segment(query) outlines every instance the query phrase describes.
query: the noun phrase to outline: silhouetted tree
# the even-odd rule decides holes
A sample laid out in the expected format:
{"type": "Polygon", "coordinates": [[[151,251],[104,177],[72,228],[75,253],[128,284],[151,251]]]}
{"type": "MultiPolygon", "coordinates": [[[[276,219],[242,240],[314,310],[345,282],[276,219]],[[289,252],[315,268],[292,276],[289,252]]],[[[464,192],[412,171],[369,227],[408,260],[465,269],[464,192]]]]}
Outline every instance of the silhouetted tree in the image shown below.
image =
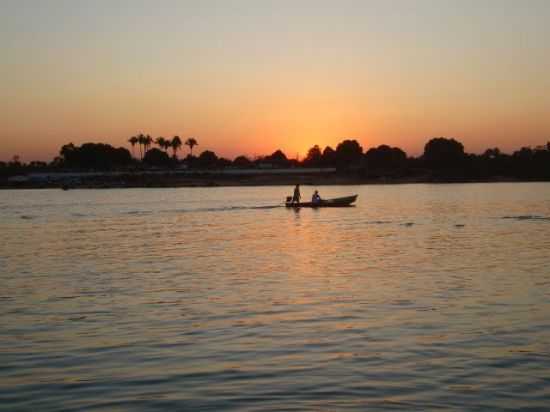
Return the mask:
{"type": "Polygon", "coordinates": [[[63,158],[60,156],[55,156],[53,160],[50,162],[49,167],[56,169],[59,168],[63,167],[63,158]]]}
{"type": "Polygon", "coordinates": [[[155,144],[160,148],[163,150],[164,150],[164,141],[165,141],[164,137],[158,137],[154,139],[155,144]]]}
{"type": "Polygon", "coordinates": [[[236,157],[233,162],[233,164],[235,167],[242,168],[250,168],[252,165],[252,163],[250,159],[243,155],[236,157]]]}
{"type": "Polygon", "coordinates": [[[273,165],[277,167],[288,167],[289,163],[289,161],[285,154],[280,150],[276,150],[276,151],[262,159],[263,162],[271,163],[273,165]]]}
{"type": "Polygon", "coordinates": [[[172,146],[172,140],[168,139],[165,139],[164,144],[164,151],[167,152],[168,152],[168,148],[169,150],[172,146]]]}
{"type": "Polygon", "coordinates": [[[442,169],[451,169],[460,167],[462,165],[465,158],[465,156],[463,144],[454,139],[449,139],[442,137],[432,139],[426,143],[424,150],[423,158],[427,166],[435,170],[442,169]]]}
{"type": "Polygon", "coordinates": [[[204,150],[200,155],[197,160],[198,160],[198,163],[199,167],[204,168],[210,168],[215,167],[218,159],[217,155],[213,152],[208,150],[204,150]]]}
{"type": "MultiPolygon", "coordinates": [[[[463,145],[456,140],[441,137],[432,139],[426,143],[423,155],[418,158],[408,158],[405,152],[401,149],[384,145],[369,149],[364,155],[359,156],[362,150],[360,144],[353,140],[345,140],[339,144],[336,151],[328,146],[322,152],[318,146],[311,147],[302,165],[336,166],[341,170],[363,163],[366,167],[357,171],[363,176],[416,177],[420,179],[441,178],[453,180],[477,180],[499,178],[533,180],[550,180],[550,142],[532,147],[524,147],[516,151],[512,155],[503,153],[497,148],[490,148],[481,154],[465,154],[463,145]]],[[[133,164],[133,159],[128,150],[99,143],[86,143],[79,146],[69,143],[61,147],[60,154],[49,165],[39,161],[35,161],[25,164],[16,156],[9,162],[0,163],[0,178],[37,170],[60,169],[65,168],[107,170],[124,167],[133,164]]],[[[128,139],[133,152],[135,144],[139,144],[141,157],[145,164],[159,167],[172,166],[176,163],[166,154],[167,148],[172,147],[175,157],[182,144],[177,135],[172,139],[157,138],[156,143],[165,150],[150,149],[150,136],[139,134],[128,139]]],[[[218,159],[213,151],[204,151],[198,158],[191,155],[191,146],[190,153],[184,161],[189,167],[220,168],[227,167],[232,163],[225,158],[218,159]]],[[[256,158],[255,163],[269,163],[276,166],[299,165],[296,159],[289,160],[280,149],[268,156],[256,158]]],[[[244,156],[238,156],[232,164],[242,168],[250,167],[254,164],[244,156]]]]}
{"type": "Polygon", "coordinates": [[[376,148],[369,149],[365,154],[366,165],[369,171],[375,171],[387,173],[391,171],[398,171],[405,167],[407,162],[407,155],[402,149],[395,147],[391,147],[387,145],[381,145],[376,148]]]}
{"type": "Polygon", "coordinates": [[[511,161],[511,165],[514,176],[524,179],[550,179],[550,151],[546,150],[546,146],[540,146],[533,150],[529,147],[524,147],[512,154],[511,161]]]}
{"type": "Polygon", "coordinates": [[[482,156],[488,159],[493,159],[498,158],[501,154],[500,149],[496,147],[495,148],[491,148],[486,150],[483,154],[482,156]]]}
{"type": "Polygon", "coordinates": [[[313,147],[309,149],[306,157],[303,162],[304,166],[311,167],[319,167],[321,164],[322,154],[320,149],[318,145],[314,145],[313,147]]]}
{"type": "Polygon", "coordinates": [[[550,179],[550,151],[548,151],[546,145],[537,150],[534,151],[532,161],[532,178],[537,178],[550,179]]]}
{"type": "Polygon", "coordinates": [[[136,136],[132,136],[128,141],[131,145],[132,153],[133,158],[134,156],[134,148],[135,146],[138,142],[138,137],[136,136]]]}
{"type": "Polygon", "coordinates": [[[336,151],[329,146],[326,146],[324,150],[323,151],[321,159],[321,165],[325,167],[332,167],[336,166],[336,151]]]}
{"type": "Polygon", "coordinates": [[[342,169],[347,169],[352,166],[356,166],[360,164],[363,154],[363,150],[360,144],[355,140],[345,140],[338,144],[336,151],[336,166],[342,169]]]}
{"type": "Polygon", "coordinates": [[[167,167],[171,165],[171,160],[167,153],[155,148],[151,148],[153,149],[148,150],[144,157],[143,162],[151,166],[162,167],[167,167]]]}
{"type": "Polygon", "coordinates": [[[140,160],[143,160],[143,156],[144,154],[142,150],[142,147],[145,148],[146,142],[146,137],[143,133],[139,133],[137,137],[140,151],[140,160]]]}
{"type": "Polygon", "coordinates": [[[22,166],[23,166],[20,160],[20,156],[18,155],[14,155],[9,163],[10,166],[15,168],[19,168],[22,166]]]}
{"type": "Polygon", "coordinates": [[[189,148],[190,150],[190,154],[192,157],[192,153],[193,147],[198,145],[198,143],[196,139],[192,137],[190,138],[188,138],[185,142],[185,146],[186,144],[189,148]]]}
{"type": "Polygon", "coordinates": [[[19,155],[14,155],[9,162],[0,162],[0,178],[5,178],[19,174],[25,171],[28,166],[21,162],[19,155]]]}
{"type": "Polygon", "coordinates": [[[496,148],[489,148],[481,156],[471,155],[467,156],[469,165],[467,166],[470,168],[469,173],[476,178],[487,178],[493,176],[511,176],[512,171],[510,169],[510,156],[502,153],[499,148],[495,147],[496,148]]]}
{"type": "Polygon", "coordinates": [[[77,158],[75,158],[76,148],[75,146],[72,142],[62,146],[60,150],[60,155],[63,160],[64,160],[65,164],[69,165],[74,161],[72,160],[77,158]]]}
{"type": "Polygon", "coordinates": [[[150,148],[153,142],[153,139],[148,133],[145,137],[144,142],[144,153],[146,154],[147,152],[150,148]]]}
{"type": "Polygon", "coordinates": [[[17,159],[16,163],[12,158],[12,161],[8,162],[0,162],[0,177],[2,178],[6,178],[17,174],[20,173],[21,165],[19,161],[17,159]]]}
{"type": "Polygon", "coordinates": [[[171,146],[171,142],[163,137],[159,137],[155,139],[155,142],[165,153],[170,146],[171,146]]]}
{"type": "Polygon", "coordinates": [[[108,144],[96,143],[86,143],[78,147],[71,143],[61,147],[60,154],[63,160],[63,165],[72,168],[106,170],[117,167],[124,166],[131,164],[132,160],[130,152],[124,148],[115,148],[108,144]]]}
{"type": "Polygon", "coordinates": [[[173,137],[171,141],[171,146],[173,150],[173,157],[176,158],[177,158],[177,151],[181,148],[182,144],[182,142],[179,136],[178,137],[177,135],[173,137]]]}

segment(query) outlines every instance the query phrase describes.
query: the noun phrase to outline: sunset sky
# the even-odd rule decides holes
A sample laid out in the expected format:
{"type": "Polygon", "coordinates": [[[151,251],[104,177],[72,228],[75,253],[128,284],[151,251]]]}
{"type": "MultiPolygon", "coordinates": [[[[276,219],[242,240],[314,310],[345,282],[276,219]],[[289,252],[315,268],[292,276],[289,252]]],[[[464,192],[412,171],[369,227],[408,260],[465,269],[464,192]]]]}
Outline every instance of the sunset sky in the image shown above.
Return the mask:
{"type": "Polygon", "coordinates": [[[0,0],[0,45],[2,52],[0,67],[0,160],[7,160],[17,153],[24,161],[53,159],[63,143],[104,142],[128,147],[127,138],[141,132],[156,136],[196,137],[199,151],[208,149],[225,156],[268,154],[279,148],[292,157],[305,154],[313,144],[334,146],[345,138],[355,138],[366,148],[384,143],[400,147],[412,155],[419,155],[429,137],[444,136],[458,138],[470,153],[497,146],[506,151],[550,141],[550,0],[422,1],[306,0],[82,1],[0,0]]]}

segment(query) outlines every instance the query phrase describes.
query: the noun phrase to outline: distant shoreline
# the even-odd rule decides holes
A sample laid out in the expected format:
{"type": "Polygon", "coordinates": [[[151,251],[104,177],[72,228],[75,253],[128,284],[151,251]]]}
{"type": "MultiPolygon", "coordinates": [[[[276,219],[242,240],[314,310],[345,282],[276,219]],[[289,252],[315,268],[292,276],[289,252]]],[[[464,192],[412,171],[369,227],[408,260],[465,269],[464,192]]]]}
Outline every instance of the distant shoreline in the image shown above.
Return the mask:
{"type": "Polygon", "coordinates": [[[366,177],[355,174],[340,174],[333,171],[304,171],[296,170],[291,173],[268,171],[258,171],[254,173],[242,173],[226,174],[213,172],[177,173],[166,171],[143,172],[127,173],[123,172],[107,173],[70,173],[40,174],[24,176],[0,181],[0,189],[49,189],[53,188],[70,189],[133,188],[169,188],[192,187],[239,187],[262,186],[291,186],[297,184],[309,186],[346,185],[415,184],[474,183],[538,182],[545,181],[540,179],[523,179],[503,177],[479,178],[419,176],[397,177],[366,177]]]}

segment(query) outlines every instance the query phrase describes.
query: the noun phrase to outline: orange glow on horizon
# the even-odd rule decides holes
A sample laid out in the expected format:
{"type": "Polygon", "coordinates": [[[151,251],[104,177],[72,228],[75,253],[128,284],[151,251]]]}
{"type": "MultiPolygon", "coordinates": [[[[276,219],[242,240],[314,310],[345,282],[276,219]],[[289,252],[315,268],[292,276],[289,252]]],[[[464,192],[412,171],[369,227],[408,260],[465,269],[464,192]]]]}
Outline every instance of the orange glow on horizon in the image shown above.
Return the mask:
{"type": "MultiPolygon", "coordinates": [[[[305,2],[258,2],[243,0],[237,6],[229,2],[167,2],[161,7],[145,2],[133,7],[113,7],[105,2],[36,3],[31,7],[20,2],[7,2],[0,17],[5,34],[0,37],[3,53],[0,87],[5,98],[0,100],[0,161],[19,155],[23,161],[52,160],[65,143],[103,142],[129,149],[128,138],[140,132],[156,137],[195,137],[199,143],[193,153],[211,150],[224,157],[268,155],[281,148],[289,158],[304,157],[312,145],[335,147],[340,141],[350,138],[358,140],[365,150],[383,144],[400,147],[410,155],[419,156],[429,138],[441,136],[457,138],[471,154],[497,146],[506,154],[525,146],[545,144],[550,138],[550,92],[550,59],[546,39],[550,37],[550,7],[548,2],[501,2],[497,15],[491,5],[466,4],[458,8],[453,2],[396,2],[326,2],[313,8],[305,2]]],[[[188,152],[183,146],[180,157],[188,152]]]]}

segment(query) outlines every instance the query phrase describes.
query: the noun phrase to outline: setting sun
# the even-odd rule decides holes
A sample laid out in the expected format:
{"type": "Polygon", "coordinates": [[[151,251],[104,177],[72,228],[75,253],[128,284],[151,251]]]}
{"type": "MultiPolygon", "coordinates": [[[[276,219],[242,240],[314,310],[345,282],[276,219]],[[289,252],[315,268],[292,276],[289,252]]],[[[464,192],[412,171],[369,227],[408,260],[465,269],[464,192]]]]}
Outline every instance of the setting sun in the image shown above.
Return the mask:
{"type": "Polygon", "coordinates": [[[36,159],[51,160],[66,142],[98,141],[124,146],[131,135],[143,132],[158,136],[197,136],[204,148],[230,158],[240,154],[263,155],[280,148],[293,158],[297,151],[302,157],[312,145],[334,145],[343,138],[356,138],[366,149],[383,143],[399,147],[413,155],[420,154],[427,139],[436,136],[458,137],[468,150],[479,153],[495,145],[506,151],[546,142],[550,134],[549,118],[544,114],[550,106],[550,94],[540,92],[549,88],[550,57],[546,51],[550,13],[547,2],[531,1],[527,7],[511,2],[486,2],[482,5],[467,4],[458,9],[450,2],[421,1],[393,6],[382,2],[287,2],[259,3],[242,0],[235,5],[207,2],[200,6],[187,2],[167,2],[160,8],[146,2],[130,7],[80,2],[40,3],[23,6],[8,1],[2,13],[4,64],[0,85],[7,99],[3,100],[0,157],[5,160],[19,154],[26,161],[36,159]],[[30,28],[24,35],[18,31],[21,26],[30,28]]]}

